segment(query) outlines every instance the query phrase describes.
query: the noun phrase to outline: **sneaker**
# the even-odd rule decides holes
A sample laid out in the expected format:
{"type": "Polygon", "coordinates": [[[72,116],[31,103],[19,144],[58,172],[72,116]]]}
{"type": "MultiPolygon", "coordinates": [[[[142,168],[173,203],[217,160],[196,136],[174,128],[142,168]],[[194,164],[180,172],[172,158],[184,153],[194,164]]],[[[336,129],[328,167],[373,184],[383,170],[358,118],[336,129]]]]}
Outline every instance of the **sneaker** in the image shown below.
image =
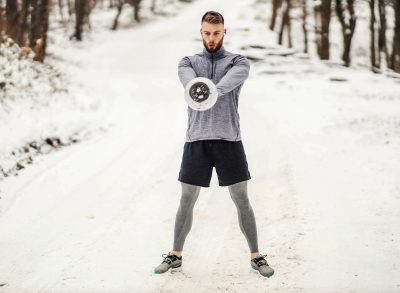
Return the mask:
{"type": "Polygon", "coordinates": [[[270,277],[274,274],[274,270],[269,266],[265,258],[268,255],[266,254],[264,255],[260,255],[257,257],[252,259],[251,262],[251,266],[253,269],[258,271],[261,275],[269,278],[270,277]]]}
{"type": "Polygon", "coordinates": [[[162,257],[164,257],[164,259],[160,265],[159,265],[154,269],[154,273],[157,274],[164,273],[170,269],[171,269],[171,272],[181,271],[182,269],[182,256],[178,257],[178,256],[169,252],[168,254],[162,254],[162,257]]]}

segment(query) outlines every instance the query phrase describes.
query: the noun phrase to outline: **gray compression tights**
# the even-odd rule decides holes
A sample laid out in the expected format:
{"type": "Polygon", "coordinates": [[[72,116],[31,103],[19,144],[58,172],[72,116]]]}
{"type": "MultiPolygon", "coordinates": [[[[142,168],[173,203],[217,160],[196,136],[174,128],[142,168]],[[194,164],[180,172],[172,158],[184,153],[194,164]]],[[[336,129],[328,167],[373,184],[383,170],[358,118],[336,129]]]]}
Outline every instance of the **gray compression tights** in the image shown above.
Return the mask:
{"type": "MultiPolygon", "coordinates": [[[[247,191],[247,180],[228,186],[230,195],[236,206],[238,214],[238,218],[241,231],[245,236],[249,246],[251,253],[258,252],[258,244],[256,223],[254,213],[248,198],[247,191]]],[[[201,187],[181,182],[182,188],[182,195],[180,201],[180,205],[176,215],[174,235],[173,251],[182,251],[186,237],[191,229],[193,218],[193,209],[199,195],[201,187]]]]}

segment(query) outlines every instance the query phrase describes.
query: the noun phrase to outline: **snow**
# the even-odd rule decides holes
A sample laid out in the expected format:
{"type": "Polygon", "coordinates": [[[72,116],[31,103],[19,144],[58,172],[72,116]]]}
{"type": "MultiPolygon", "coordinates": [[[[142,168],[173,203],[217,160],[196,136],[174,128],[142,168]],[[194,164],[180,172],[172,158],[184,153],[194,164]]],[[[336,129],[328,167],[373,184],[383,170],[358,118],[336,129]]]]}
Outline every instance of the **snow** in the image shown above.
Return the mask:
{"type": "Polygon", "coordinates": [[[96,29],[81,43],[72,43],[54,28],[50,63],[66,74],[68,93],[63,100],[30,109],[22,99],[10,103],[8,112],[0,117],[1,164],[12,161],[8,151],[31,140],[52,135],[64,138],[79,130],[89,134],[84,140],[44,155],[36,155],[32,163],[16,175],[0,180],[0,287],[2,292],[346,292],[398,292],[400,288],[399,274],[400,166],[400,83],[396,75],[374,74],[364,67],[343,68],[335,60],[322,62],[313,57],[276,45],[276,33],[267,31],[264,19],[254,17],[266,9],[260,1],[244,0],[235,2],[203,0],[180,6],[180,12],[172,17],[159,17],[131,27],[121,18],[121,29],[112,32],[106,29],[112,14],[93,16],[92,22],[104,22],[104,29],[96,29]],[[178,175],[187,125],[187,106],[177,74],[177,64],[181,57],[202,51],[198,20],[206,10],[217,10],[225,16],[227,30],[224,45],[227,50],[253,57],[249,78],[242,88],[239,103],[242,138],[252,178],[247,188],[256,218],[260,251],[275,270],[274,276],[267,279],[251,272],[248,245],[239,228],[236,209],[226,189],[219,187],[215,169],[210,188],[202,188],[194,210],[193,226],[185,242],[182,273],[155,275],[152,270],[162,261],[161,255],[172,249],[174,221],[181,193],[178,175]]]}

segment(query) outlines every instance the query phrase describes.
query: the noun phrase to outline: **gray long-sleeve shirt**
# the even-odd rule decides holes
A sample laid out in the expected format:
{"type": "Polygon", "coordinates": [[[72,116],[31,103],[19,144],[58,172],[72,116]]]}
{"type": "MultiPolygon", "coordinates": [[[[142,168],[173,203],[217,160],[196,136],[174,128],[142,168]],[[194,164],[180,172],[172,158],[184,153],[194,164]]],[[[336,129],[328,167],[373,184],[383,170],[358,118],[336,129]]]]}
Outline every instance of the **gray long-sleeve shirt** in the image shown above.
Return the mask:
{"type": "Polygon", "coordinates": [[[190,142],[198,140],[221,139],[231,141],[241,141],[240,122],[240,117],[238,111],[238,107],[239,95],[244,82],[249,77],[250,64],[246,57],[240,54],[236,54],[229,52],[223,46],[216,52],[210,53],[203,47],[203,51],[192,56],[186,56],[181,59],[178,65],[178,76],[184,88],[191,79],[198,77],[205,77],[213,81],[217,88],[218,94],[217,101],[213,107],[205,111],[198,111],[194,110],[188,106],[188,127],[186,133],[186,142],[190,142]]]}

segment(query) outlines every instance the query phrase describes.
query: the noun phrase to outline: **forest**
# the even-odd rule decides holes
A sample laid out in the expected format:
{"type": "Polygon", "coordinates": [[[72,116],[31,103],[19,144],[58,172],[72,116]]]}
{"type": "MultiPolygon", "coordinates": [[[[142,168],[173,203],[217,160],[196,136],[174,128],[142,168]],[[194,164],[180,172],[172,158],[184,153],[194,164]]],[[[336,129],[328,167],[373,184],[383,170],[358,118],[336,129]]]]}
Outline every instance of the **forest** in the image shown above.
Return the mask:
{"type": "MultiPolygon", "coordinates": [[[[363,6],[367,5],[369,13],[369,42],[364,45],[369,48],[369,65],[372,71],[379,72],[387,68],[400,73],[400,0],[273,0],[269,9],[265,8],[265,13],[270,15],[270,22],[265,24],[267,29],[277,32],[278,44],[284,45],[308,53],[311,45],[315,47],[318,57],[322,60],[330,60],[331,39],[330,23],[332,18],[337,18],[341,26],[342,51],[341,58],[344,66],[351,66],[352,56],[352,42],[357,26],[364,25],[358,23],[358,15],[363,6]],[[292,27],[294,23],[301,23],[303,44],[294,44],[292,34],[292,27]],[[311,33],[316,37],[310,40],[311,33]]],[[[34,60],[43,61],[46,55],[47,39],[47,32],[52,25],[50,18],[62,25],[73,28],[69,38],[79,41],[83,39],[85,34],[91,27],[90,17],[92,11],[97,8],[116,11],[114,21],[109,26],[112,31],[118,29],[119,18],[123,9],[132,9],[132,21],[141,22],[141,12],[142,0],[8,0],[0,0],[0,43],[10,38],[20,46],[22,55],[32,51],[34,55],[34,60]],[[55,17],[51,18],[52,13],[55,17]]],[[[156,15],[158,6],[166,5],[163,1],[151,0],[149,10],[156,15]]],[[[183,2],[190,2],[193,0],[179,0],[183,2]]]]}

